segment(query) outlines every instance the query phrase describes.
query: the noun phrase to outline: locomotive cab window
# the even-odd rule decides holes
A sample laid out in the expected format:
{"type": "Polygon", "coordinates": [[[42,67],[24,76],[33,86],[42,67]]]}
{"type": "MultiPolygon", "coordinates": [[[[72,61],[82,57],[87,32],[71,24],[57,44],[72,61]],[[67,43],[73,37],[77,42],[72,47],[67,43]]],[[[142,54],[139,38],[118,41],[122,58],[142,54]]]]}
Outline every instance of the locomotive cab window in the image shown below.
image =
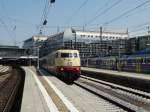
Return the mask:
{"type": "Polygon", "coordinates": [[[76,53],[74,53],[74,58],[77,58],[78,56],[78,54],[76,53]]]}
{"type": "Polygon", "coordinates": [[[68,58],[69,57],[69,53],[61,53],[61,58],[68,58]]]}
{"type": "Polygon", "coordinates": [[[76,53],[61,53],[61,58],[78,58],[78,54],[76,53]]]}

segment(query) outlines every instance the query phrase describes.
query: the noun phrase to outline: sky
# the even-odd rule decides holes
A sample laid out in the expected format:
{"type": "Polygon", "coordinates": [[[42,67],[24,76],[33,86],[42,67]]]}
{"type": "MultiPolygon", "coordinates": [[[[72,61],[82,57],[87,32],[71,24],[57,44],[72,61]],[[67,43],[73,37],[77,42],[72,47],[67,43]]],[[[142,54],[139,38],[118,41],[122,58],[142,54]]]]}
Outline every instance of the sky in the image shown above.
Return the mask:
{"type": "MultiPolygon", "coordinates": [[[[67,28],[72,27],[79,29],[83,29],[87,30],[98,31],[102,25],[104,31],[126,32],[128,29],[130,37],[138,35],[144,35],[148,34],[148,27],[150,24],[150,0],[55,0],[55,3],[51,4],[49,8],[49,12],[46,18],[47,22],[46,26],[43,29],[43,35],[50,35],[62,31],[67,28]]],[[[0,40],[0,45],[16,45],[14,44],[21,45],[23,41],[29,38],[34,35],[37,35],[39,32],[39,28],[42,15],[43,14],[45,5],[50,0],[0,0],[0,35],[1,33],[0,40]]]]}

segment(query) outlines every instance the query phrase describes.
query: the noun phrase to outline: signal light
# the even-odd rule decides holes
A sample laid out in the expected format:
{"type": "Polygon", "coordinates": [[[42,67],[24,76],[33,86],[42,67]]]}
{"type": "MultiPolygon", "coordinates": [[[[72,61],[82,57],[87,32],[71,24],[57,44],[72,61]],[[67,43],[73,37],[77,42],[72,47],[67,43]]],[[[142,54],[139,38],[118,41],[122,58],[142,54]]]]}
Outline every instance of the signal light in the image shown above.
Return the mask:
{"type": "Polygon", "coordinates": [[[65,69],[61,68],[59,69],[62,71],[65,69]]]}
{"type": "Polygon", "coordinates": [[[77,68],[76,68],[77,71],[81,69],[77,68]]]}

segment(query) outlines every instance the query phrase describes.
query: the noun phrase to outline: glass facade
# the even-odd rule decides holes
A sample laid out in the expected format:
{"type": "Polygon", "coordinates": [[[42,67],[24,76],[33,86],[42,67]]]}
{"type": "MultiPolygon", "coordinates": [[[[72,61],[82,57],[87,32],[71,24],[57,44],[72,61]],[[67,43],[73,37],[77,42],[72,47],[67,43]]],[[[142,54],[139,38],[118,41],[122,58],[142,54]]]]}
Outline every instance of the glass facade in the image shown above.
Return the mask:
{"type": "Polygon", "coordinates": [[[131,54],[139,51],[150,50],[150,36],[148,35],[144,35],[146,36],[142,36],[131,38],[129,39],[128,42],[127,50],[129,54],[131,54]]]}
{"type": "Polygon", "coordinates": [[[126,36],[127,38],[127,34],[121,34],[124,35],[121,37],[112,35],[111,37],[109,33],[109,36],[105,36],[107,35],[100,37],[102,38],[100,41],[99,31],[98,33],[92,32],[86,32],[76,31],[72,32],[71,30],[69,31],[67,31],[67,34],[65,31],[61,33],[53,35],[48,38],[44,44],[41,49],[41,57],[50,53],[53,51],[60,49],[75,49],[79,50],[80,54],[80,57],[83,58],[93,57],[100,56],[117,55],[118,55],[119,50],[121,51],[119,52],[123,54],[126,53],[126,38],[124,38],[122,39],[123,36],[125,37],[126,36]]]}

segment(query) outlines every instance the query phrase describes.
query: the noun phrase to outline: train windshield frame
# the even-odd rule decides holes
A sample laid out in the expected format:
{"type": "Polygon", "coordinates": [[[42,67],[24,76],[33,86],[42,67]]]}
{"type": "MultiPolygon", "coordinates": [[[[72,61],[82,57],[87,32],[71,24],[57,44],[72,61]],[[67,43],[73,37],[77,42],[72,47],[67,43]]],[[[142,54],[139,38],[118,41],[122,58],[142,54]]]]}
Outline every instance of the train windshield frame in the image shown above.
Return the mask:
{"type": "Polygon", "coordinates": [[[61,53],[60,57],[63,58],[78,58],[78,54],[76,53],[61,53]]]}

